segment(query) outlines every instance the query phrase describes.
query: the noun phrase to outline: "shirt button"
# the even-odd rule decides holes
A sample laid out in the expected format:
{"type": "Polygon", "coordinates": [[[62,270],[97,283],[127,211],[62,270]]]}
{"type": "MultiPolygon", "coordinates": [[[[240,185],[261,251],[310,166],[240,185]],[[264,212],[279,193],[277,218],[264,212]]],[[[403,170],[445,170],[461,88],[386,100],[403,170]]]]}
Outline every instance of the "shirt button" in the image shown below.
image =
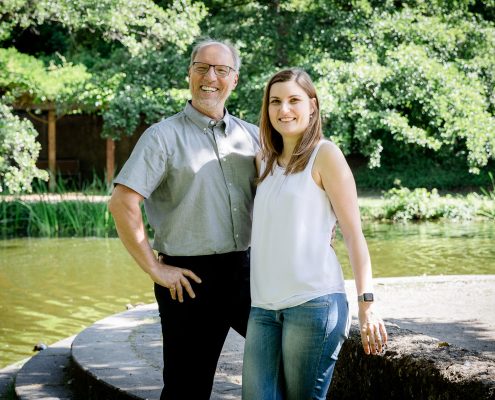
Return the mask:
{"type": "Polygon", "coordinates": [[[234,236],[237,238],[240,236],[237,234],[234,236]]]}
{"type": "Polygon", "coordinates": [[[232,186],[232,183],[230,182],[227,184],[230,186],[232,186]]]}
{"type": "Polygon", "coordinates": [[[234,211],[237,211],[237,208],[234,208],[234,211]]]}

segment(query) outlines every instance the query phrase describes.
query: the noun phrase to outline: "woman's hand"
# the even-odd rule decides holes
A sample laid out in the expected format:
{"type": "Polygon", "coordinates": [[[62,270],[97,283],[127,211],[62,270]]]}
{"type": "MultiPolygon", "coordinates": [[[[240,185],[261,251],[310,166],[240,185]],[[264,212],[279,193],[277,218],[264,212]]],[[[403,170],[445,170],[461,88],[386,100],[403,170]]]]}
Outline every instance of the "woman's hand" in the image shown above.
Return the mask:
{"type": "Polygon", "coordinates": [[[359,311],[358,315],[359,319],[361,337],[364,351],[367,354],[378,354],[383,350],[387,342],[388,338],[384,323],[380,316],[373,311],[373,303],[361,302],[363,303],[359,303],[359,311]]]}

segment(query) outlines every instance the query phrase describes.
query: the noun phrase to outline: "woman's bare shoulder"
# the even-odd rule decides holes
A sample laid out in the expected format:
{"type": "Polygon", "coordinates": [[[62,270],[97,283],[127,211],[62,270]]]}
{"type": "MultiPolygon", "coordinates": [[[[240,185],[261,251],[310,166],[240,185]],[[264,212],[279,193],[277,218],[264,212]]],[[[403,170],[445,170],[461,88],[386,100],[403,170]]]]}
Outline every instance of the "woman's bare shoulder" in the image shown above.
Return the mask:
{"type": "Polygon", "coordinates": [[[318,152],[317,157],[315,161],[317,165],[321,165],[326,168],[332,165],[338,165],[342,162],[345,162],[345,158],[342,152],[338,146],[334,143],[329,140],[325,140],[321,145],[318,152]]]}

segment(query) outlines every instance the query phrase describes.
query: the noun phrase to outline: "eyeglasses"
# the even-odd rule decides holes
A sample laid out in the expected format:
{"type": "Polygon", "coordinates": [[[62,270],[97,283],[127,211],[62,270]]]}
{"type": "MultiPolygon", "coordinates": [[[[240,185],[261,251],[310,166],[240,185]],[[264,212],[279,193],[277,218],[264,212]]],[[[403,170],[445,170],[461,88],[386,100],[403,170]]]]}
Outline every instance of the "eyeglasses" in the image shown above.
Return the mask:
{"type": "Polygon", "coordinates": [[[201,75],[206,75],[209,71],[211,66],[212,67],[216,76],[221,77],[225,77],[229,75],[231,70],[235,72],[235,69],[231,67],[224,65],[214,65],[206,63],[198,62],[194,62],[193,61],[192,66],[193,71],[201,75]]]}

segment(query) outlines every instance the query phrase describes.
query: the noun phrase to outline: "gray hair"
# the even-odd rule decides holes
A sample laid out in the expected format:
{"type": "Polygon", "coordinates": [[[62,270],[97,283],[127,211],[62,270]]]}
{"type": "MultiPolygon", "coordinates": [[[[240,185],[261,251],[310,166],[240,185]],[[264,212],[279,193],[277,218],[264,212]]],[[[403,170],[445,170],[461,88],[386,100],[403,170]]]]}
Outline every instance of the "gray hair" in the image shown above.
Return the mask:
{"type": "Polygon", "coordinates": [[[194,47],[191,54],[190,65],[191,66],[198,52],[203,48],[212,45],[220,45],[224,46],[228,48],[232,56],[234,63],[234,67],[237,72],[239,72],[241,65],[241,59],[239,54],[237,50],[230,42],[226,41],[221,41],[209,38],[207,38],[198,42],[194,47]]]}

